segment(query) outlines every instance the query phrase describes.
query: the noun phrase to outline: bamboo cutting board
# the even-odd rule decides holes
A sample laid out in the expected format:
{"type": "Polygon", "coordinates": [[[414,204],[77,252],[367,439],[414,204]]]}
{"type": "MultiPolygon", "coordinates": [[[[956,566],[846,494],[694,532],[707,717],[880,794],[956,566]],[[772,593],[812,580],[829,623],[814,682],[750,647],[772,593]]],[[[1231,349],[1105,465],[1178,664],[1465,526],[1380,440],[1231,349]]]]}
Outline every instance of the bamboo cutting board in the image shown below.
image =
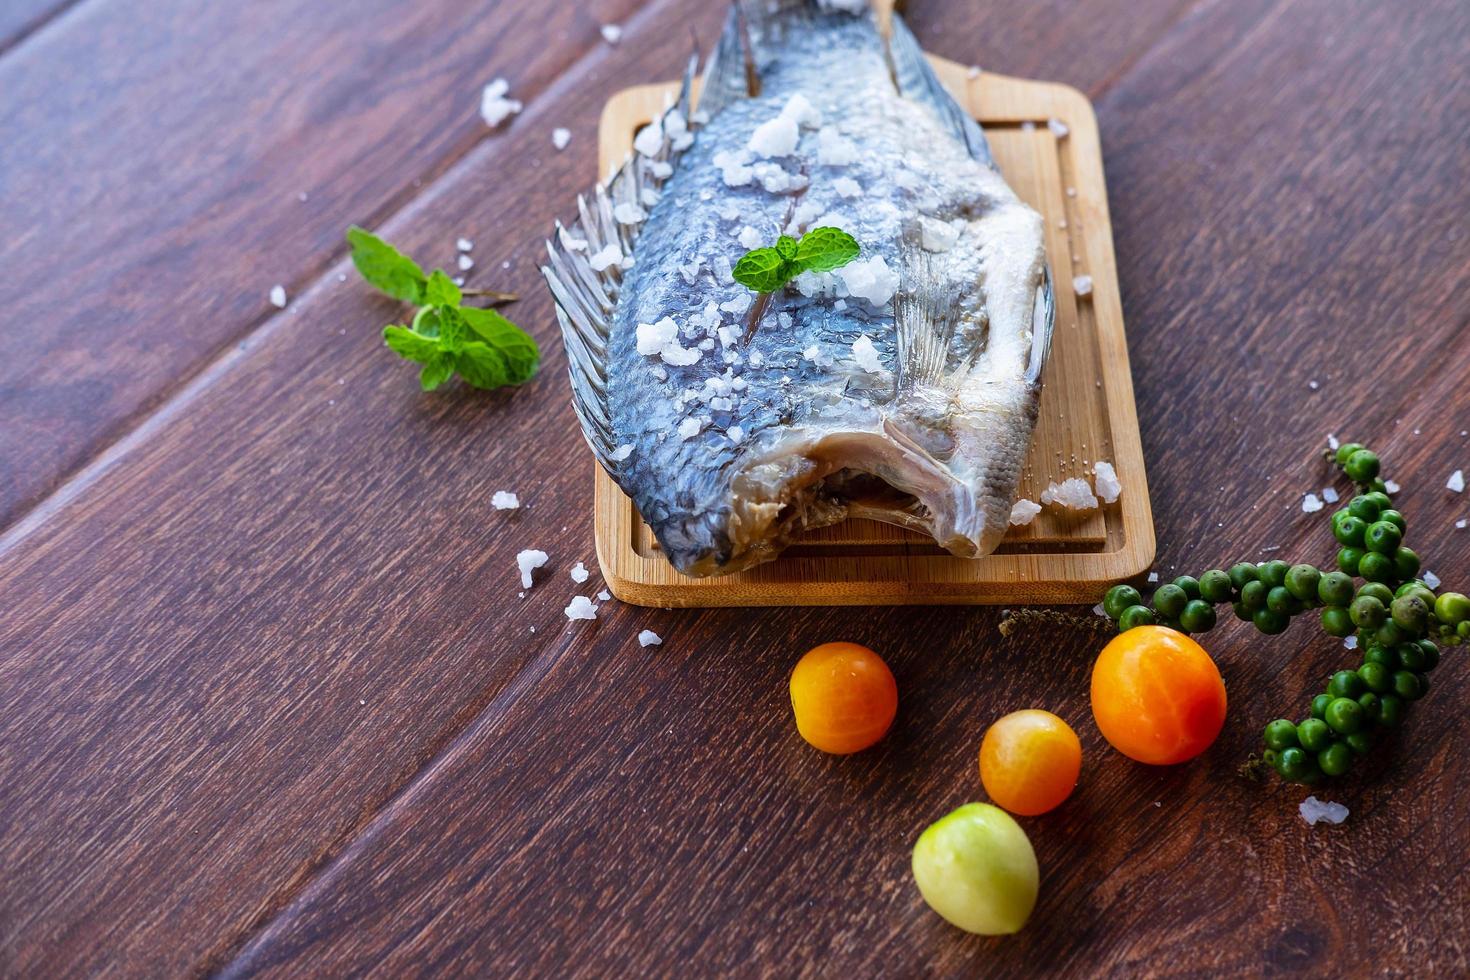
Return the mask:
{"type": "MultiPolygon", "coordinates": [[[[1040,415],[1018,495],[1037,501],[1047,484],[1075,476],[1090,480],[1094,461],[1112,461],[1125,490],[1117,503],[1081,516],[1048,506],[1029,526],[1014,528],[994,554],[976,560],[953,557],[924,535],[873,521],[850,520],[806,534],[774,561],[744,572],[705,580],[683,576],[667,563],[631,501],[599,467],[595,475],[595,531],[598,560],[610,590],[623,602],[662,607],[873,604],[973,604],[1019,602],[1096,602],[1108,585],[1143,572],[1153,561],[1155,541],[1121,311],[1097,126],[1091,106],[1081,93],[1063,85],[978,73],[940,58],[930,58],[945,84],[984,126],[996,161],[1018,195],[1044,216],[1057,300],[1052,353],[1044,374],[1040,415]],[[1077,296],[1073,279],[1091,276],[1091,295],[1077,296]]],[[[627,156],[637,129],[653,119],[678,91],[671,82],[623,90],[605,105],[599,132],[600,173],[608,173],[627,156]]]]}

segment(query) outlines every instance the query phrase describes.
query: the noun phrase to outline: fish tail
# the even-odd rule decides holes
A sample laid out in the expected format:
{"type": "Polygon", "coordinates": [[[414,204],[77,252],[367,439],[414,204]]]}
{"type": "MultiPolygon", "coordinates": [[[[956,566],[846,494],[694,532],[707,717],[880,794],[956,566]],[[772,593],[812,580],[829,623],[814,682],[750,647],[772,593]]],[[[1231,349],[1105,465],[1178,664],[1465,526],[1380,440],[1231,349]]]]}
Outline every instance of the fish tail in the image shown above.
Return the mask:
{"type": "Polygon", "coordinates": [[[616,478],[622,468],[608,406],[608,337],[623,282],[623,262],[631,257],[648,211],[684,150],[692,143],[697,117],[690,111],[697,56],[690,61],[678,99],[661,116],[639,133],[635,150],[609,179],[578,199],[578,218],[567,228],[558,220],[552,240],[545,242],[549,261],[540,268],[552,292],[568,360],[573,402],[587,443],[603,467],[616,478]]]}

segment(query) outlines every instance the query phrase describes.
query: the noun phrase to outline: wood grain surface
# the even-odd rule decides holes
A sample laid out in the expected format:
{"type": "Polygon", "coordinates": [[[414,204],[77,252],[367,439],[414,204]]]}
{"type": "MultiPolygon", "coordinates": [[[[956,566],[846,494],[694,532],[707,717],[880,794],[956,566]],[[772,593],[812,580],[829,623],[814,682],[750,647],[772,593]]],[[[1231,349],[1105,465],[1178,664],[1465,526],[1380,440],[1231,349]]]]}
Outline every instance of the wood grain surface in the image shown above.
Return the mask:
{"type": "MultiPolygon", "coordinates": [[[[1347,654],[1308,624],[1269,640],[1231,623],[1208,638],[1231,691],[1231,717],[1219,743],[1198,763],[1162,771],[1132,765],[1103,747],[1086,709],[1093,639],[1041,631],[1002,641],[993,609],[656,611],[607,603],[595,623],[567,624],[568,568],[591,557],[590,460],[574,428],[548,303],[533,268],[546,227],[594,175],[593,127],[607,91],[677,73],[695,31],[713,38],[717,6],[665,0],[638,7],[618,48],[595,41],[595,17],[560,2],[531,17],[507,2],[471,14],[450,5],[217,5],[89,0],[0,57],[0,132],[33,131],[27,153],[0,139],[0,252],[12,263],[0,375],[0,477],[13,521],[0,543],[0,969],[13,976],[464,972],[935,975],[1463,974],[1470,965],[1467,668],[1455,650],[1395,743],[1327,794],[1353,810],[1345,827],[1307,829],[1294,812],[1303,792],[1234,775],[1266,719],[1298,712],[1347,654]],[[1054,814],[1025,821],[1042,863],[1042,897],[1032,924],[1007,941],[963,937],[923,908],[906,866],[921,827],[981,792],[973,757],[986,722],[1026,705],[1053,709],[1077,727],[1087,759],[1080,791],[1054,814]],[[419,395],[411,371],[380,350],[375,329],[401,312],[340,273],[340,225],[388,216],[385,233],[431,263],[449,261],[458,234],[476,239],[476,282],[525,292],[516,313],[548,351],[542,376],[516,393],[419,395]],[[871,644],[892,664],[902,692],[897,728],[873,753],[830,760],[799,743],[787,713],[785,676],[803,648],[838,637],[871,644]],[[486,135],[473,116],[478,85],[507,75],[529,104],[506,132],[486,135]],[[554,559],[522,600],[513,564],[520,547],[544,547],[554,559]],[[253,96],[226,97],[232,61],[275,72],[253,96]],[[343,194],[311,216],[293,196],[304,175],[343,194]],[[190,105],[168,101],[203,50],[216,51],[190,105]],[[129,45],[127,26],[171,14],[183,29],[129,45]],[[58,306],[33,290],[61,264],[74,288],[58,306]],[[359,99],[351,94],[389,62],[414,68],[359,99]],[[527,505],[511,515],[487,508],[494,489],[516,490],[527,505]],[[279,279],[298,297],[274,316],[262,296],[279,279]],[[25,336],[47,352],[44,370],[17,363],[25,336]],[[38,67],[61,63],[71,86],[32,81],[38,67]],[[552,126],[574,131],[565,153],[550,148],[552,126]],[[106,190],[129,209],[88,210],[106,190]],[[643,627],[665,636],[663,647],[637,646],[643,627]],[[406,124],[438,112],[430,134],[406,124]]],[[[1470,466],[1470,239],[1465,230],[1470,11],[1460,0],[1276,0],[1011,5],[915,0],[912,18],[926,46],[958,61],[1075,83],[1097,104],[1163,575],[1276,555],[1326,560],[1325,514],[1303,515],[1299,497],[1328,479],[1316,453],[1327,432],[1373,441],[1404,488],[1411,542],[1448,584],[1470,580],[1470,500],[1442,489],[1451,469],[1470,466]]]]}

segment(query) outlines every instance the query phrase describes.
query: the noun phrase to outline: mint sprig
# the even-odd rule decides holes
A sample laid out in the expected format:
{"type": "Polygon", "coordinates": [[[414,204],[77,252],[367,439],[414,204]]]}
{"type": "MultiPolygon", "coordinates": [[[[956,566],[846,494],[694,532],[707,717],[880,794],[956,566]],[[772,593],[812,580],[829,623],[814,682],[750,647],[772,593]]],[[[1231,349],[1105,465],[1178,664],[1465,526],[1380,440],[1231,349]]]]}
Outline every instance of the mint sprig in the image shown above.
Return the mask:
{"type": "Polygon", "coordinates": [[[759,293],[769,293],[779,289],[796,276],[807,271],[828,272],[846,265],[858,256],[861,247],[851,235],[835,227],[821,227],[809,231],[798,240],[786,235],[779,236],[774,246],[754,249],[746,253],[734,266],[733,275],[736,281],[759,293]]]}
{"type": "Polygon", "coordinates": [[[490,389],[523,383],[535,375],[539,362],[539,348],[531,336],[496,310],[462,305],[466,295],[487,296],[498,302],[512,300],[516,297],[491,291],[463,290],[440,268],[427,275],[417,263],[376,235],[354,225],[347,233],[355,267],[367,282],[388,295],[419,307],[409,325],[391,324],[382,330],[386,346],[404,359],[421,365],[420,381],[423,391],[433,391],[457,373],[471,387],[490,389]]]}

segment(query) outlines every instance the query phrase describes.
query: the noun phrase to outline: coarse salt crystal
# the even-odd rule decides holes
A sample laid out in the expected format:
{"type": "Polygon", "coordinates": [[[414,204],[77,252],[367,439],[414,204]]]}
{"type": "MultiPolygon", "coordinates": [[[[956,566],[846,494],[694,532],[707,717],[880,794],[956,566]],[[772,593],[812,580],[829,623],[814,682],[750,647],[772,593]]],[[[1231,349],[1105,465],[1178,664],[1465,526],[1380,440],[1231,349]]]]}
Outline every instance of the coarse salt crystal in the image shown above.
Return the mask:
{"type": "Polygon", "coordinates": [[[733,444],[739,445],[744,439],[744,433],[743,428],[737,425],[727,427],[726,435],[733,444]]]}
{"type": "Polygon", "coordinates": [[[1048,128],[1056,138],[1061,139],[1066,137],[1070,131],[1067,125],[1060,120],[1055,118],[1050,118],[1047,124],[1048,128]]]}
{"type": "Polygon", "coordinates": [[[537,568],[543,567],[549,560],[547,553],[540,550],[529,549],[520,551],[517,555],[517,562],[520,572],[522,588],[530,589],[533,583],[532,576],[532,571],[537,568]]]}
{"type": "Polygon", "coordinates": [[[1430,571],[1426,570],[1421,573],[1420,578],[1429,589],[1436,589],[1442,584],[1440,578],[1430,571]]]}
{"type": "Polygon", "coordinates": [[[1461,519],[1456,521],[1454,525],[1456,529],[1466,529],[1470,524],[1470,520],[1465,519],[1461,519]]]}
{"type": "Polygon", "coordinates": [[[841,136],[835,128],[829,126],[821,129],[817,136],[817,161],[820,165],[838,167],[850,165],[858,159],[858,151],[855,144],[841,136]]]}
{"type": "Polygon", "coordinates": [[[474,265],[474,261],[469,255],[461,253],[457,257],[457,265],[460,271],[469,271],[474,265]]]}
{"type": "Polygon", "coordinates": [[[586,582],[590,576],[590,573],[585,566],[585,562],[579,561],[569,570],[569,575],[574,582],[580,584],[586,582]]]}
{"type": "Polygon", "coordinates": [[[624,257],[617,243],[609,243],[603,248],[589,257],[588,261],[590,266],[594,271],[601,272],[613,265],[621,263],[624,257]]]}
{"type": "Polygon", "coordinates": [[[682,420],[677,428],[677,433],[681,441],[687,441],[697,435],[703,426],[698,418],[689,417],[682,420]]]}
{"type": "Polygon", "coordinates": [[[960,232],[953,224],[924,216],[920,216],[921,245],[924,250],[937,253],[949,251],[957,242],[960,232]]]}
{"type": "Polygon", "coordinates": [[[1112,504],[1119,498],[1122,488],[1121,483],[1112,464],[1106,461],[1098,461],[1093,468],[1095,478],[1094,482],[1097,494],[1104,503],[1112,504]]]}
{"type": "Polygon", "coordinates": [[[1322,500],[1314,493],[1309,492],[1304,497],[1301,504],[1302,511],[1306,513],[1314,513],[1322,510],[1325,506],[1322,500]]]}
{"type": "Polygon", "coordinates": [[[629,458],[635,448],[632,444],[623,444],[610,454],[611,459],[615,461],[623,461],[629,458]]]}
{"type": "Polygon", "coordinates": [[[1390,494],[1398,493],[1401,489],[1401,486],[1396,482],[1392,480],[1385,480],[1384,485],[1385,491],[1390,494]]]}
{"type": "Polygon", "coordinates": [[[882,255],[878,255],[869,259],[852,261],[835,272],[841,278],[851,296],[864,299],[876,307],[883,307],[891,300],[899,285],[899,276],[889,268],[882,255]]]}
{"type": "Polygon", "coordinates": [[[757,156],[768,158],[787,156],[795,152],[800,137],[798,124],[796,120],[782,113],[756,127],[748,141],[748,149],[757,156]]]}
{"type": "Polygon", "coordinates": [[[570,251],[584,251],[588,248],[588,243],[586,239],[579,239],[574,237],[562,226],[558,231],[558,237],[561,244],[570,251]]]}
{"type": "Polygon", "coordinates": [[[1344,648],[1350,650],[1358,648],[1358,638],[1355,633],[1344,638],[1343,643],[1344,648]]]}
{"type": "Polygon", "coordinates": [[[622,28],[616,24],[607,24],[601,26],[600,31],[602,37],[609,45],[616,45],[621,39],[623,32],[622,28]]]}
{"type": "Polygon", "coordinates": [[[634,140],[634,149],[642,156],[651,157],[660,152],[664,145],[664,134],[661,120],[655,120],[639,130],[634,140]]]}
{"type": "Polygon", "coordinates": [[[622,224],[636,224],[645,220],[647,216],[646,212],[637,204],[632,202],[621,202],[613,208],[613,216],[616,221],[622,224]]]}
{"type": "Polygon", "coordinates": [[[741,228],[737,239],[742,246],[747,249],[755,249],[761,246],[762,240],[761,236],[753,227],[746,225],[741,228]]]}
{"type": "Polygon", "coordinates": [[[569,144],[572,135],[569,129],[561,127],[557,127],[552,130],[551,138],[554,148],[559,151],[564,150],[569,144]]]}
{"type": "Polygon", "coordinates": [[[1098,500],[1091,488],[1084,479],[1073,477],[1058,483],[1052,483],[1041,493],[1041,504],[1056,504],[1071,509],[1089,509],[1098,507],[1098,500]]]}
{"type": "Polygon", "coordinates": [[[1304,821],[1313,826],[1320,822],[1325,822],[1336,825],[1343,823],[1349,814],[1348,808],[1338,803],[1321,801],[1314,796],[1309,796],[1299,804],[1299,812],[1304,821]]]}
{"type": "Polygon", "coordinates": [[[638,635],[638,639],[641,647],[653,646],[662,644],[662,639],[656,632],[649,630],[642,630],[638,635]]]}
{"type": "Polygon", "coordinates": [[[1147,582],[1152,583],[1159,583],[1160,577],[1157,571],[1151,571],[1147,577],[1147,582]]]}
{"type": "Polygon", "coordinates": [[[468,252],[473,250],[474,246],[474,242],[467,238],[461,237],[456,240],[456,249],[460,252],[468,252]]]}
{"type": "Polygon", "coordinates": [[[863,192],[862,186],[855,180],[849,177],[841,177],[833,181],[833,189],[841,196],[845,198],[852,198],[862,196],[863,192]]]}
{"type": "Polygon", "coordinates": [[[484,87],[481,98],[480,111],[482,118],[491,129],[496,128],[510,116],[520,112],[523,107],[521,102],[506,98],[509,88],[508,82],[503,78],[496,78],[484,87]]]}
{"type": "Polygon", "coordinates": [[[865,334],[859,337],[852,345],[853,359],[861,369],[869,373],[878,373],[883,370],[879,355],[870,338],[865,334]]]}
{"type": "Polygon", "coordinates": [[[1458,469],[1452,473],[1447,482],[1446,488],[1453,492],[1459,493],[1464,491],[1465,487],[1465,478],[1462,470],[1458,469]]]}
{"type": "Polygon", "coordinates": [[[270,302],[276,307],[284,309],[288,302],[286,290],[283,285],[276,285],[270,290],[269,297],[270,302]]]}
{"type": "Polygon", "coordinates": [[[569,621],[586,620],[596,620],[597,605],[585,596],[574,596],[564,611],[569,621]]]}
{"type": "Polygon", "coordinates": [[[1329,486],[1322,489],[1321,496],[1326,503],[1335,503],[1339,501],[1340,497],[1335,488],[1329,486]]]}
{"type": "Polygon", "coordinates": [[[518,509],[520,505],[518,497],[515,493],[504,491],[497,491],[492,495],[491,502],[493,507],[497,510],[511,510],[518,509]]]}
{"type": "Polygon", "coordinates": [[[1073,283],[1074,293],[1078,296],[1086,296],[1092,294],[1093,284],[1092,276],[1082,275],[1074,278],[1073,283]]]}
{"type": "Polygon", "coordinates": [[[597,594],[598,600],[605,602],[610,601],[613,597],[608,590],[604,589],[597,594]]]}
{"type": "Polygon", "coordinates": [[[635,341],[637,353],[644,356],[656,355],[669,343],[676,340],[678,335],[678,324],[670,317],[665,316],[655,323],[638,323],[635,328],[635,341]]]}
{"type": "Polygon", "coordinates": [[[1030,524],[1042,509],[1040,505],[1026,498],[1020,498],[1013,504],[1008,522],[1013,526],[1020,526],[1030,524]]]}

